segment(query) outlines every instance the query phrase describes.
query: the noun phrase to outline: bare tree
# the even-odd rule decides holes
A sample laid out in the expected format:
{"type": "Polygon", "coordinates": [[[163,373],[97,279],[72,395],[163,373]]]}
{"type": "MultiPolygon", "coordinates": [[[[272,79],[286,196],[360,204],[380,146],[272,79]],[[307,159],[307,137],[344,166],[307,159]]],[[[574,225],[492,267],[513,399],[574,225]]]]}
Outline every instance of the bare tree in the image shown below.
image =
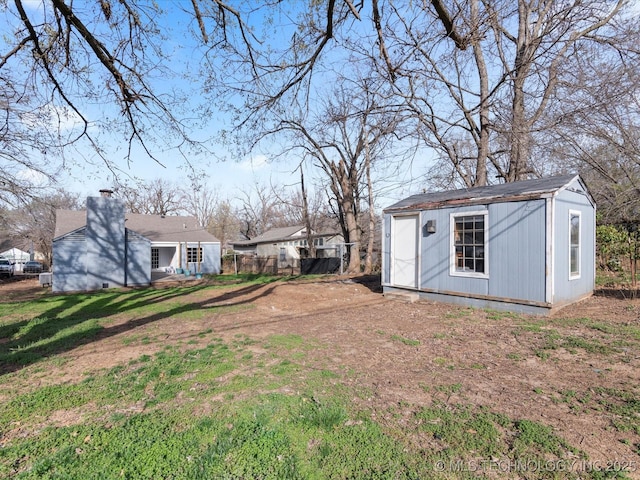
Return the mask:
{"type": "Polygon", "coordinates": [[[360,249],[363,229],[361,223],[362,199],[373,192],[367,189],[367,178],[375,158],[381,158],[391,139],[400,132],[400,118],[379,105],[379,92],[366,81],[352,83],[345,81],[341,87],[336,88],[311,120],[298,120],[282,117],[279,123],[268,135],[288,133],[291,137],[287,155],[297,152],[319,169],[330,191],[345,242],[348,246],[349,264],[348,269],[349,273],[359,273],[361,269],[360,249]]]}
{"type": "Polygon", "coordinates": [[[208,231],[219,239],[223,248],[228,248],[230,241],[241,238],[241,226],[239,213],[237,207],[233,205],[229,199],[222,199],[216,206],[211,220],[207,226],[208,231]]]}
{"type": "Polygon", "coordinates": [[[246,239],[253,238],[273,228],[291,226],[292,224],[291,220],[284,211],[284,206],[276,194],[273,193],[275,187],[262,184],[255,182],[251,188],[245,188],[237,198],[239,204],[238,213],[241,226],[240,231],[241,235],[246,239]]]}
{"type": "Polygon", "coordinates": [[[54,237],[56,220],[56,209],[78,210],[81,206],[78,195],[59,190],[53,193],[45,195],[6,213],[7,222],[10,226],[10,237],[17,242],[23,244],[28,243],[29,247],[43,254],[46,263],[51,265],[52,259],[52,242],[54,237]]]}
{"type": "Polygon", "coordinates": [[[566,92],[570,84],[579,87],[564,67],[576,53],[586,48],[601,59],[611,54],[634,55],[633,50],[624,48],[620,41],[624,33],[623,25],[632,21],[624,15],[625,0],[614,3],[595,1],[572,3],[491,0],[483,1],[432,0],[411,5],[390,1],[379,30],[387,42],[395,45],[388,58],[378,59],[379,63],[422,127],[426,144],[438,150],[465,186],[486,185],[490,173],[506,181],[519,180],[537,172],[532,157],[535,144],[555,124],[547,123],[547,114],[561,84],[566,92]]]}
{"type": "Polygon", "coordinates": [[[139,180],[132,185],[119,184],[114,188],[114,195],[123,200],[126,210],[131,213],[155,215],[178,215],[186,210],[188,202],[183,193],[180,189],[169,181],[158,178],[153,180],[147,181],[139,180]]]}

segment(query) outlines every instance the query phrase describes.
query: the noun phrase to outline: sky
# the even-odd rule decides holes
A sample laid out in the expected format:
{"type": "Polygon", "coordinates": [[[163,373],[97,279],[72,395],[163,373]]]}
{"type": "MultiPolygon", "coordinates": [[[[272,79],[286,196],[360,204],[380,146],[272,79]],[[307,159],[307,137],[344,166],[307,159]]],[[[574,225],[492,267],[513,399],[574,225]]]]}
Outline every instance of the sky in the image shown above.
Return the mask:
{"type": "MultiPolygon", "coordinates": [[[[195,154],[188,157],[189,162],[198,171],[206,175],[206,184],[212,189],[218,191],[221,197],[232,199],[244,191],[251,191],[255,184],[276,186],[280,190],[284,188],[298,188],[300,174],[296,171],[300,158],[284,158],[279,155],[283,148],[277,144],[272,144],[246,157],[238,158],[223,145],[212,142],[209,147],[213,154],[195,154]]],[[[148,182],[159,178],[171,182],[180,188],[189,189],[190,185],[187,177],[189,170],[177,150],[159,148],[154,152],[160,164],[151,159],[139,149],[134,151],[129,162],[126,157],[126,139],[112,134],[100,134],[105,146],[105,155],[120,173],[120,181],[137,178],[148,182]]],[[[65,168],[56,175],[58,186],[68,191],[78,193],[81,198],[98,194],[100,189],[114,187],[114,174],[87,145],[80,144],[64,152],[65,168]]],[[[414,187],[411,181],[422,173],[419,161],[402,169],[398,177],[378,179],[384,187],[378,196],[377,207],[382,208],[411,193],[419,192],[419,186],[414,187]],[[405,188],[397,189],[389,187],[398,183],[405,188]]],[[[194,60],[188,57],[191,46],[185,36],[170,35],[168,42],[163,46],[175,61],[170,67],[180,73],[180,69],[190,68],[194,60]]],[[[184,5],[188,9],[191,3],[184,0],[160,0],[159,4],[172,9],[166,25],[167,32],[179,30],[188,22],[176,6],[184,5]]],[[[230,129],[231,122],[226,115],[219,113],[194,134],[202,138],[215,137],[219,129],[230,129]]],[[[98,120],[119,114],[114,107],[87,104],[81,106],[89,118],[98,120]]],[[[63,123],[60,127],[64,132],[73,132],[77,125],[72,114],[58,110],[54,114],[62,113],[63,123]]],[[[40,0],[28,0],[24,5],[32,12],[38,12],[42,7],[40,0]]],[[[314,169],[309,166],[305,171],[306,182],[313,184],[314,169]]],[[[43,179],[33,172],[24,171],[25,178],[32,178],[35,184],[43,179]]],[[[170,89],[173,85],[167,84],[159,87],[170,89]]],[[[90,125],[90,130],[97,133],[96,126],[90,125]]]]}

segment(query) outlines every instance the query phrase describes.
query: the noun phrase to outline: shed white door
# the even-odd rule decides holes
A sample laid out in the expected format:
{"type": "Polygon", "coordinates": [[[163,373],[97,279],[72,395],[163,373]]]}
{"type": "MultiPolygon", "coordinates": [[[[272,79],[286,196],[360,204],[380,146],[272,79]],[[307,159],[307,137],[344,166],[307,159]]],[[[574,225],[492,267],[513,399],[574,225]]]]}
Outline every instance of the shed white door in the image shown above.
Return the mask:
{"type": "Polygon", "coordinates": [[[418,236],[419,218],[417,214],[416,216],[401,216],[393,217],[392,248],[392,285],[402,287],[417,288],[418,278],[418,236]]]}

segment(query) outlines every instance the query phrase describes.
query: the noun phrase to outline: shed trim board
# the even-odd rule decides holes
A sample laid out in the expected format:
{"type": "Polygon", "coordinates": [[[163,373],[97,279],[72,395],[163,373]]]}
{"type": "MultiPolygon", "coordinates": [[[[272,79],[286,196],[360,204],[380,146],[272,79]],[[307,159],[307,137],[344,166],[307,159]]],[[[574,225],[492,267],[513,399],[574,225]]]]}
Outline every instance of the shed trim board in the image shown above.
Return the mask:
{"type": "Polygon", "coordinates": [[[385,209],[382,228],[383,250],[381,282],[385,293],[417,292],[421,296],[471,305],[488,305],[516,311],[523,306],[533,313],[546,313],[592,295],[595,287],[595,204],[585,184],[577,174],[454,191],[430,193],[411,196],[385,209]],[[411,261],[414,255],[416,247],[415,273],[411,261]],[[576,215],[579,220],[579,232],[576,232],[576,215]],[[574,237],[572,246],[571,233],[572,217],[574,237]]]}
{"type": "Polygon", "coordinates": [[[546,231],[545,248],[545,258],[546,264],[545,271],[546,283],[545,287],[546,293],[546,302],[550,304],[552,303],[554,296],[554,251],[553,247],[555,206],[555,195],[545,199],[546,207],[546,223],[545,227],[546,231]]]}

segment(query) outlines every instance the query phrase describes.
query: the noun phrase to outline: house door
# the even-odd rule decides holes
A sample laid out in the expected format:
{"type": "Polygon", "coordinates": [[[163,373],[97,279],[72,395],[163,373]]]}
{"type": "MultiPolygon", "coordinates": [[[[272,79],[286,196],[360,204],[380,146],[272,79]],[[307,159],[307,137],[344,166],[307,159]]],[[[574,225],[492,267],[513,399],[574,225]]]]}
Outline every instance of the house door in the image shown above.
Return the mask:
{"type": "Polygon", "coordinates": [[[419,218],[417,214],[411,216],[401,216],[393,217],[392,248],[392,284],[399,287],[418,288],[418,248],[419,218]]]}

